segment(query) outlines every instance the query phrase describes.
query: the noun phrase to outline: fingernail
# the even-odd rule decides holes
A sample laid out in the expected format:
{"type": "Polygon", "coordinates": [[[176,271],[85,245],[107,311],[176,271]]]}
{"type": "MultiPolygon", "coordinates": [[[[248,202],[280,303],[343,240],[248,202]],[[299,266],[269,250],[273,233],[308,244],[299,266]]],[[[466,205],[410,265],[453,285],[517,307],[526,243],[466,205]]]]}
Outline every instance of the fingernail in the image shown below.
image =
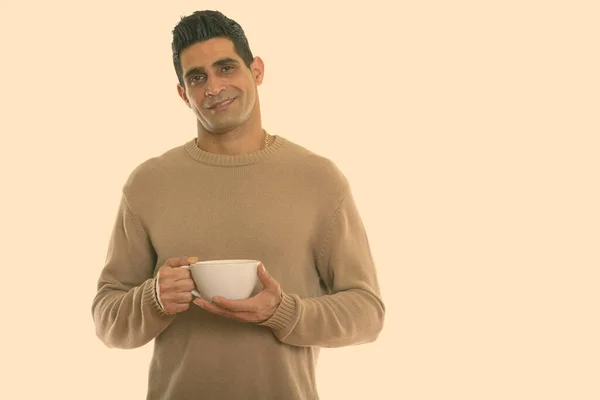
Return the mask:
{"type": "Polygon", "coordinates": [[[195,263],[199,261],[200,260],[196,257],[190,257],[187,259],[189,263],[195,263]]]}

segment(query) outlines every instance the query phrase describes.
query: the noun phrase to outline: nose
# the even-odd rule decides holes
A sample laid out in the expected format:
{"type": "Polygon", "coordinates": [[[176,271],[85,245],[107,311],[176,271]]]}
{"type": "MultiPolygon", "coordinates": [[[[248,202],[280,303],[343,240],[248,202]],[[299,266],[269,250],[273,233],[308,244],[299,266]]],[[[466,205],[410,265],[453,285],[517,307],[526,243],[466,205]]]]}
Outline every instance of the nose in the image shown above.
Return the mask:
{"type": "Polygon", "coordinates": [[[224,85],[223,81],[216,77],[212,77],[207,80],[207,82],[205,86],[206,87],[205,96],[212,96],[212,97],[216,96],[222,91],[225,89],[225,85],[224,85]]]}

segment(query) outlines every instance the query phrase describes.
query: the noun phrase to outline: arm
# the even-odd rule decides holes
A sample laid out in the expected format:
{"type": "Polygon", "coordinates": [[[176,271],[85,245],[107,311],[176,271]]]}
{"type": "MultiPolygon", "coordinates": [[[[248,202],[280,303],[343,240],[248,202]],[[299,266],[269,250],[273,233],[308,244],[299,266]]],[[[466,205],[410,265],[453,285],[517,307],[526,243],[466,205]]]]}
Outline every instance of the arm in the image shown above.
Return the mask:
{"type": "Polygon", "coordinates": [[[367,343],[376,340],[383,327],[385,311],[379,288],[375,267],[365,230],[352,196],[349,190],[334,213],[324,225],[320,249],[317,253],[317,267],[331,294],[315,298],[301,298],[297,295],[284,293],[280,304],[274,315],[266,321],[260,324],[271,328],[279,340],[287,344],[299,346],[337,347],[367,343]]]}
{"type": "Polygon", "coordinates": [[[152,340],[170,324],[175,314],[164,312],[158,301],[155,289],[156,281],[153,273],[156,261],[156,255],[148,235],[140,222],[130,209],[125,197],[123,195],[109,245],[107,260],[98,280],[98,290],[92,303],[92,312],[97,335],[108,347],[127,348],[141,347],[152,340]]]}

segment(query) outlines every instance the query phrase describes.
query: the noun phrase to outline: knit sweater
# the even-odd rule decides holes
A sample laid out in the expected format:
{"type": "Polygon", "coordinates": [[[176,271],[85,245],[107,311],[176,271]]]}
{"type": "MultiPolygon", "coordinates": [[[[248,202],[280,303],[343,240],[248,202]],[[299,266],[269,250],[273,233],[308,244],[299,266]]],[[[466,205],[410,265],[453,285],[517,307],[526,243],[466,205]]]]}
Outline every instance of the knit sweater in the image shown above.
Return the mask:
{"type": "MultiPolygon", "coordinates": [[[[133,170],[123,187],[121,200],[92,307],[97,336],[108,347],[126,349],[137,348],[154,341],[148,381],[147,400],[219,399],[230,400],[314,400],[319,398],[315,371],[320,349],[362,344],[375,341],[383,327],[385,310],[366,233],[346,178],[333,162],[279,135],[275,135],[272,145],[252,153],[233,156],[204,152],[191,140],[143,162],[133,170]],[[253,259],[261,261],[283,291],[282,301],[272,317],[261,323],[244,323],[211,313],[192,303],[187,311],[176,314],[165,313],[157,300],[155,288],[157,272],[169,257],[195,256],[201,260],[228,259],[253,259]]],[[[256,294],[263,286],[257,281],[256,294]]]]}

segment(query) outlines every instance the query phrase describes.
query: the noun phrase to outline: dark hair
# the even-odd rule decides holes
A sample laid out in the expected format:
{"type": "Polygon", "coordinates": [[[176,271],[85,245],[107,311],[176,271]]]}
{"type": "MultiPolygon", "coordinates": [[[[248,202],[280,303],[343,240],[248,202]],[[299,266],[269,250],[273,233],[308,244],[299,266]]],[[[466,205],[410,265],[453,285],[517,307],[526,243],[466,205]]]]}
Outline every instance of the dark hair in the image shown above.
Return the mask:
{"type": "Polygon", "coordinates": [[[194,12],[190,15],[183,17],[173,30],[172,53],[175,70],[180,84],[184,87],[183,74],[180,58],[181,52],[186,48],[196,43],[218,37],[228,38],[233,42],[236,53],[240,56],[248,68],[249,68],[254,58],[250,49],[245,33],[240,25],[235,21],[227,17],[219,11],[205,10],[194,12]]]}

